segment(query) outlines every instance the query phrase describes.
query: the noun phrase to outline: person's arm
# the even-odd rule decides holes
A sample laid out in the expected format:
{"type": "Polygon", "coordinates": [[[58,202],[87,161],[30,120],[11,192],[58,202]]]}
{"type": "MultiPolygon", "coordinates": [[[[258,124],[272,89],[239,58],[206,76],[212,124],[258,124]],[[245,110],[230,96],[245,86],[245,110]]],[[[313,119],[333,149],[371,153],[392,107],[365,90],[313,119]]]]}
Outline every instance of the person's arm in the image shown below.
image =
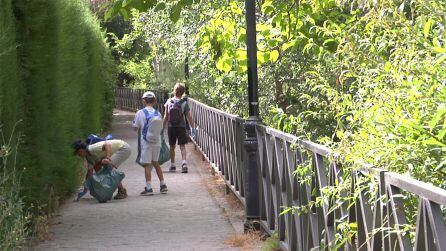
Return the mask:
{"type": "Polygon", "coordinates": [[[103,165],[107,165],[111,163],[110,156],[111,158],[112,152],[111,144],[107,142],[105,142],[103,146],[103,150],[105,153],[105,155],[101,162],[103,165]]]}
{"type": "Polygon", "coordinates": [[[169,117],[169,113],[166,105],[165,108],[163,123],[163,128],[164,130],[167,126],[169,117]]]}
{"type": "Polygon", "coordinates": [[[93,165],[87,164],[87,171],[85,179],[86,180],[91,176],[93,175],[93,169],[94,171],[93,165]]]}
{"type": "Polygon", "coordinates": [[[191,115],[191,112],[189,111],[186,116],[189,123],[191,127],[191,128],[195,128],[195,124],[193,119],[191,115]]]}
{"type": "Polygon", "coordinates": [[[139,127],[139,111],[138,111],[135,116],[134,120],[133,121],[132,127],[134,131],[138,133],[139,127]]]}

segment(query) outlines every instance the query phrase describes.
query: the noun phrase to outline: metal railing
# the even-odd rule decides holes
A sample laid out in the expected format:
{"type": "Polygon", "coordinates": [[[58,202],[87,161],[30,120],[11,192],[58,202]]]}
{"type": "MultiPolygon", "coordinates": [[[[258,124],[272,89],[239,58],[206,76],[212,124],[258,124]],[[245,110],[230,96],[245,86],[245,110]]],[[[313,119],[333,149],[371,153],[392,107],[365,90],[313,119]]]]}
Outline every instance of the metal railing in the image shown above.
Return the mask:
{"type": "Polygon", "coordinates": [[[378,169],[370,168],[343,173],[344,169],[330,158],[330,149],[312,142],[299,140],[297,137],[260,125],[257,129],[257,136],[259,144],[259,170],[261,178],[260,193],[260,214],[262,225],[269,232],[277,231],[282,248],[289,250],[309,250],[313,248],[331,250],[446,250],[446,227],[441,209],[446,203],[446,190],[441,189],[399,174],[378,169]],[[416,229],[415,243],[411,242],[407,227],[408,219],[405,214],[410,206],[405,204],[403,200],[408,197],[418,198],[418,213],[415,225],[416,229]],[[335,197],[329,194],[330,188],[345,187],[350,189],[340,189],[341,195],[346,200],[334,202],[335,197]],[[342,227],[350,227],[348,242],[342,243],[342,227]],[[296,213],[280,214],[284,208],[296,208],[296,213]],[[320,204],[314,205],[319,200],[323,199],[320,204]],[[301,175],[295,175],[296,170],[301,175]]]}
{"type": "MultiPolygon", "coordinates": [[[[122,87],[117,87],[115,90],[115,107],[121,109],[133,111],[136,111],[143,108],[143,105],[141,100],[143,93],[148,90],[138,89],[134,89],[122,87]]],[[[164,112],[164,105],[167,100],[169,96],[167,91],[153,91],[156,96],[157,100],[157,104],[155,108],[162,113],[164,112]]]]}
{"type": "MultiPolygon", "coordinates": [[[[324,146],[312,142],[301,140],[294,136],[265,126],[257,126],[258,153],[260,225],[269,233],[277,232],[281,247],[287,250],[358,250],[446,250],[446,227],[442,210],[446,205],[446,191],[427,183],[421,182],[407,176],[374,168],[365,168],[361,170],[350,170],[337,164],[331,154],[331,150],[324,146]],[[296,210],[282,214],[287,207],[296,210]],[[415,236],[411,239],[408,233],[415,230],[415,236]],[[337,195],[333,194],[333,188],[340,188],[337,195]],[[417,208],[411,208],[415,199],[418,203],[417,208]],[[410,229],[408,222],[414,223],[415,229],[410,229]],[[404,203],[410,197],[413,203],[404,203]]],[[[245,133],[243,127],[245,121],[239,117],[216,109],[189,98],[188,100],[194,120],[199,127],[195,143],[200,149],[207,160],[212,163],[214,170],[223,176],[229,189],[244,203],[246,152],[244,146],[245,133]]]]}
{"type": "Polygon", "coordinates": [[[243,128],[244,120],[237,116],[229,114],[208,106],[188,97],[188,103],[191,109],[193,119],[198,127],[197,134],[195,142],[205,157],[212,165],[215,171],[221,174],[225,179],[227,187],[244,203],[244,173],[246,154],[243,144],[243,140],[246,136],[243,128]]]}

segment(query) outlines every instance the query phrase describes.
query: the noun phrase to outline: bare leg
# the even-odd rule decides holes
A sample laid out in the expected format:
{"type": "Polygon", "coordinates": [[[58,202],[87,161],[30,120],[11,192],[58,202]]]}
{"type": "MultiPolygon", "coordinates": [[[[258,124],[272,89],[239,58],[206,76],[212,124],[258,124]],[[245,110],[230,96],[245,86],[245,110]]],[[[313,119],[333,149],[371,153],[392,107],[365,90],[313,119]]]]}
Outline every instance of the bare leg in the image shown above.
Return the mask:
{"type": "Polygon", "coordinates": [[[146,164],[145,166],[144,164],[145,174],[146,181],[151,181],[151,166],[149,164],[146,164]]]}
{"type": "Polygon", "coordinates": [[[153,166],[154,166],[158,177],[160,181],[164,180],[163,174],[160,164],[156,161],[152,161],[153,166]]]}
{"type": "Polygon", "coordinates": [[[175,148],[176,146],[174,145],[170,145],[170,155],[171,163],[174,163],[175,161],[175,148]]]}
{"type": "Polygon", "coordinates": [[[185,145],[180,145],[180,149],[182,157],[182,160],[185,161],[186,159],[186,149],[185,145]]]}

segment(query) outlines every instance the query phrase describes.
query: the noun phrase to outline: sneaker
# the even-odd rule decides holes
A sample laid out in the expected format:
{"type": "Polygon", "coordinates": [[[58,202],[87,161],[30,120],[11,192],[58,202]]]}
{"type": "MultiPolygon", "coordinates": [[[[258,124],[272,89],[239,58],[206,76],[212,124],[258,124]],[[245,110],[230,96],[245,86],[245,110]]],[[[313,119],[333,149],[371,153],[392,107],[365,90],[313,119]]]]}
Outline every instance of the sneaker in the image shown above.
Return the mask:
{"type": "Polygon", "coordinates": [[[168,192],[167,185],[161,185],[160,188],[160,193],[164,194],[168,192]]]}
{"type": "Polygon", "coordinates": [[[188,170],[187,165],[188,164],[184,163],[182,165],[182,173],[188,173],[188,170]]]}
{"type": "Polygon", "coordinates": [[[148,189],[147,188],[146,186],[144,189],[145,190],[141,192],[140,195],[144,196],[148,196],[153,195],[153,190],[152,188],[148,189]]]}
{"type": "Polygon", "coordinates": [[[169,172],[176,172],[176,166],[172,165],[174,166],[172,166],[169,168],[169,172]]]}
{"type": "Polygon", "coordinates": [[[118,189],[118,193],[117,194],[114,198],[116,200],[128,198],[126,197],[128,196],[127,193],[126,189],[118,189]]]}

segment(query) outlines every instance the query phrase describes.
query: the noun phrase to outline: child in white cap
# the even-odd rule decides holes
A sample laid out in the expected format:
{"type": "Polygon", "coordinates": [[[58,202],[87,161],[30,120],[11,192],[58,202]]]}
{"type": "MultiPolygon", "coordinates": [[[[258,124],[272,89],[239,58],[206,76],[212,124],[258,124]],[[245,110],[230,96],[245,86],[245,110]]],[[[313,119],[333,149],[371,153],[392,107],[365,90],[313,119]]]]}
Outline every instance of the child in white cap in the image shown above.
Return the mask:
{"type": "Polygon", "coordinates": [[[155,167],[156,172],[160,181],[160,193],[167,193],[168,190],[164,179],[162,170],[158,161],[161,148],[161,132],[163,128],[163,117],[154,107],[156,103],[156,98],[153,92],[148,91],[143,94],[142,101],[145,106],[143,109],[137,111],[133,123],[133,128],[138,131],[139,139],[138,141],[139,145],[139,150],[137,162],[142,165],[145,169],[146,185],[144,189],[140,194],[143,195],[153,195],[153,191],[151,181],[151,174],[152,166],[155,167]]]}

